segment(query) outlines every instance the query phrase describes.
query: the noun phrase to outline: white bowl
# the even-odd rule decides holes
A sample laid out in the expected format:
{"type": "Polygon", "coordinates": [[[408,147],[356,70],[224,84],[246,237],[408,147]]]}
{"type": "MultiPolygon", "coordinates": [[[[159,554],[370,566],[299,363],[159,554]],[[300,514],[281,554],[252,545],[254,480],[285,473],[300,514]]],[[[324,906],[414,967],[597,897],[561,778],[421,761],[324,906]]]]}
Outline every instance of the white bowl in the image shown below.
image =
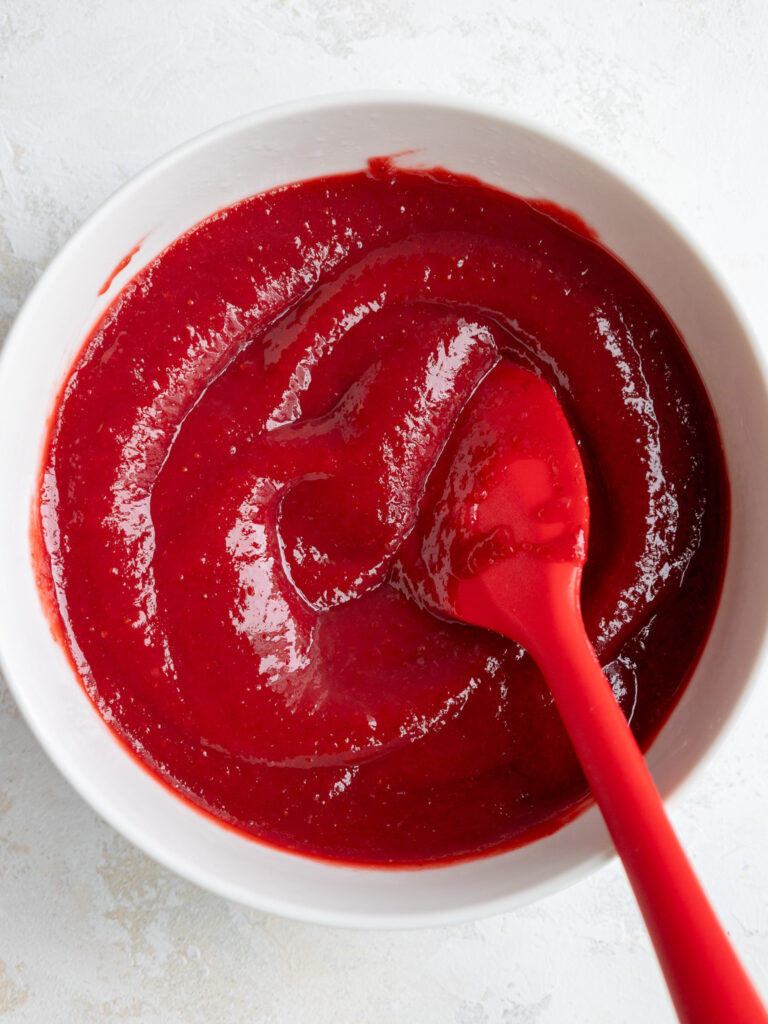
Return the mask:
{"type": "Polygon", "coordinates": [[[180,234],[217,209],[256,192],[295,180],[361,168],[369,156],[414,151],[402,161],[445,166],[519,194],[548,198],[579,213],[648,286],[682,332],[709,391],[720,425],[732,490],[731,544],[722,599],[706,650],[684,695],[647,758],[662,794],[669,795],[701,763],[744,698],[763,644],[768,616],[768,533],[765,529],[768,481],[754,464],[768,449],[768,396],[756,348],[719,282],[681,233],[636,191],[591,159],[545,133],[476,105],[402,96],[366,95],[297,103],[248,116],[211,131],[161,159],[117,192],[77,233],[50,266],[27,301],[7,341],[0,366],[0,646],[6,678],[33,731],[64,775],[107,821],[158,861],[210,890],[261,909],[309,921],[362,926],[436,925],[500,912],[548,894],[588,874],[612,856],[612,845],[595,808],[554,834],[516,851],[447,867],[393,871],[336,866],[273,849],[221,827],[169,792],[124,751],[85,696],[61,647],[52,636],[37,593],[30,549],[30,516],[47,425],[59,387],[89,329],[128,279],[180,234]],[[123,256],[141,242],[140,250],[102,296],[98,291],[123,256]]]}

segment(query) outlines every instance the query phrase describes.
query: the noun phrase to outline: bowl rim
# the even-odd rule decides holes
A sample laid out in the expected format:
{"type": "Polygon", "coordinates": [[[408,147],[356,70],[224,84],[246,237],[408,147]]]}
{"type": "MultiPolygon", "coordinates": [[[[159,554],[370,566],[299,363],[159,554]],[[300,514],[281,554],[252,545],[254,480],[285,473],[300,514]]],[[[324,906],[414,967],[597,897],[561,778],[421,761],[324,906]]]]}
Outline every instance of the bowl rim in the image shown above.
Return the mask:
{"type": "MultiPolygon", "coordinates": [[[[476,116],[496,121],[502,128],[511,126],[525,130],[570,153],[601,174],[610,176],[652,210],[702,265],[736,319],[761,375],[763,388],[768,392],[768,362],[740,303],[727,282],[675,214],[615,162],[559,130],[494,103],[426,92],[376,89],[331,93],[283,102],[237,116],[196,135],[157,157],[116,189],[74,231],[41,274],[18,311],[0,351],[0,393],[3,388],[11,353],[24,335],[48,282],[67,261],[82,235],[97,229],[128,197],[177,162],[245,128],[254,130],[295,116],[351,107],[386,106],[418,107],[476,116]]],[[[205,889],[254,908],[309,923],[365,928],[412,928],[461,923],[500,913],[569,887],[617,857],[610,845],[526,889],[524,899],[514,893],[466,903],[462,907],[383,916],[371,913],[333,912],[262,892],[256,900],[254,894],[179,857],[100,796],[82,772],[75,770],[60,750],[52,749],[38,725],[34,708],[27,699],[23,682],[15,678],[6,660],[4,634],[11,624],[0,620],[0,671],[30,730],[62,775],[99,815],[137,847],[175,873],[205,889]]],[[[739,720],[756,689],[761,671],[768,661],[768,617],[737,699],[699,758],[664,799],[676,802],[694,787],[739,720]]],[[[301,855],[278,849],[284,857],[306,859],[301,855]]],[[[426,866],[419,871],[444,870],[446,865],[426,866]]],[[[369,870],[344,864],[335,865],[342,870],[369,870]]]]}

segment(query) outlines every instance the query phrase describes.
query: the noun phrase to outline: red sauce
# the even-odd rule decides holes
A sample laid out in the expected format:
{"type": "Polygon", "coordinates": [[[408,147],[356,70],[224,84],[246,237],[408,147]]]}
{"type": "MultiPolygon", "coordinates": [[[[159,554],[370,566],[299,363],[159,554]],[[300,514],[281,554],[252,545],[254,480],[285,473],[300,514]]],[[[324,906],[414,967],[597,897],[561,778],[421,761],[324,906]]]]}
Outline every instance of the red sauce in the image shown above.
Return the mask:
{"type": "Polygon", "coordinates": [[[59,397],[42,472],[40,521],[62,632],[88,693],[107,722],[148,768],[195,805],[247,834],[303,853],[362,864],[422,864],[515,846],[558,827],[589,800],[584,780],[541,675],[521,648],[499,636],[431,613],[407,551],[431,471],[454,431],[464,405],[500,356],[536,370],[557,392],[580,445],[590,489],[591,539],[582,597],[588,631],[641,744],[647,745],[670,713],[705,641],[719,594],[726,549],[728,493],[718,434],[708,398],[677,332],[651,295],[572,213],[515,197],[446,171],[405,171],[379,159],[369,171],[298,183],[224,209],[173,244],[124,289],[88,339],[59,397]]]}

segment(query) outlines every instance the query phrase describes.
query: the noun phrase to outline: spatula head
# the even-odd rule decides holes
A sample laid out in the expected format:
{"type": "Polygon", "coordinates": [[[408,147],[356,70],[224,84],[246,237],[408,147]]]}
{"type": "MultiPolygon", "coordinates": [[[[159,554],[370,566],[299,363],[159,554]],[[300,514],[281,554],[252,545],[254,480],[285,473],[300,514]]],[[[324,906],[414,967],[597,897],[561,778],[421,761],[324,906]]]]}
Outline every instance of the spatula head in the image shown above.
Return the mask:
{"type": "Polygon", "coordinates": [[[469,623],[504,632],[532,650],[554,614],[578,611],[581,574],[586,559],[589,517],[587,485],[577,444],[560,404],[547,382],[529,370],[502,361],[487,375],[464,410],[455,434],[456,440],[435,471],[443,484],[433,501],[429,528],[422,527],[420,554],[443,612],[469,623]]]}

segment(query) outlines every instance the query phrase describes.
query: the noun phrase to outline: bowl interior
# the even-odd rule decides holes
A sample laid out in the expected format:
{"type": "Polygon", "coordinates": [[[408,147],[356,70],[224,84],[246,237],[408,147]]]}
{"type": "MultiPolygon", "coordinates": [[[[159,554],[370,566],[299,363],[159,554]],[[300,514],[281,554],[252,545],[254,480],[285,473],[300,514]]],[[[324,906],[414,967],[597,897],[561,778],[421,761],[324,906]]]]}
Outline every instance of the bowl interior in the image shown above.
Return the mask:
{"type": "Polygon", "coordinates": [[[732,488],[732,535],[723,596],[711,637],[688,689],[648,755],[662,794],[670,794],[701,762],[741,700],[762,644],[768,612],[768,573],[754,572],[768,557],[768,538],[761,519],[768,500],[768,481],[752,469],[752,453],[768,448],[768,403],[764,379],[749,338],[718,283],[680,234],[634,191],[587,158],[539,132],[477,108],[420,100],[365,97],[296,105],[245,118],[207,134],[158,162],[121,190],[88,221],[49,268],[22,311],[6,345],[0,370],[0,477],[4,494],[0,516],[0,648],[8,681],[31,726],[56,764],[89,802],[132,841],[179,873],[217,892],[262,909],[309,920],[358,925],[434,924],[471,918],[527,902],[582,877],[610,856],[612,847],[599,814],[592,809],[554,835],[516,851],[459,865],[414,871],[384,871],[334,866],[276,850],[223,829],[166,791],[121,748],[84,695],[63,652],[51,634],[36,591],[29,541],[30,512],[47,423],[58,389],[88,331],[127,280],[182,232],[219,208],[263,189],[303,178],[359,169],[370,156],[405,152],[403,164],[442,165],[522,195],[548,198],[578,212],[649,287],[680,329],[706,383],[719,420],[732,488]],[[102,296],[98,292],[114,267],[137,245],[141,247],[102,296]]]}

